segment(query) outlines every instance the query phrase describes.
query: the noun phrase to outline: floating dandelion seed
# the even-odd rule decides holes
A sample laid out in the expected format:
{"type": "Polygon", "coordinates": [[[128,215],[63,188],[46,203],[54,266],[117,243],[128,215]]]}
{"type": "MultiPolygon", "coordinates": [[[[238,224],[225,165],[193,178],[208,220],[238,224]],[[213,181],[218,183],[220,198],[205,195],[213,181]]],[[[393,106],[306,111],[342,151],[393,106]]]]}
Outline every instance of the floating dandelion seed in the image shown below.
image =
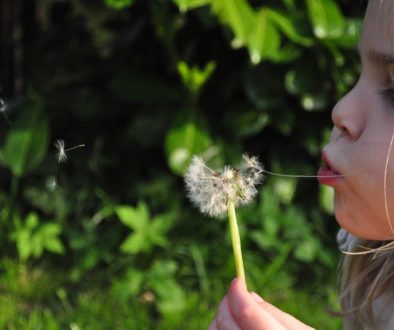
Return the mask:
{"type": "Polygon", "coordinates": [[[53,191],[55,190],[57,186],[57,182],[55,176],[52,175],[48,177],[46,181],[46,186],[48,190],[53,191]]]}
{"type": "Polygon", "coordinates": [[[228,211],[228,201],[232,201],[235,207],[247,204],[252,200],[257,193],[256,186],[262,182],[263,178],[263,167],[258,161],[256,157],[251,157],[247,155],[243,155],[242,161],[238,170],[226,165],[222,171],[215,171],[206,166],[203,160],[199,156],[194,156],[188,169],[185,175],[185,182],[189,197],[194,204],[199,208],[201,212],[210,216],[215,217],[224,214],[228,211]]]}
{"type": "Polygon", "coordinates": [[[64,140],[60,139],[55,141],[54,145],[58,150],[56,156],[58,162],[65,162],[68,158],[67,154],[65,153],[68,151],[70,151],[78,148],[85,147],[85,144],[81,144],[67,149],[65,149],[65,144],[64,140]]]}
{"type": "Polygon", "coordinates": [[[6,112],[7,108],[7,104],[3,101],[4,100],[0,98],[0,111],[3,115],[6,121],[10,126],[11,124],[11,123],[8,117],[6,112]]]}
{"type": "Polygon", "coordinates": [[[188,194],[191,200],[200,210],[203,213],[213,217],[227,213],[229,218],[230,231],[237,275],[245,281],[245,277],[239,232],[236,217],[235,208],[240,205],[244,205],[249,203],[257,193],[256,186],[262,182],[263,178],[263,167],[258,161],[256,157],[251,157],[247,155],[243,155],[239,170],[226,165],[222,171],[215,171],[206,166],[203,160],[199,156],[194,156],[185,174],[185,181],[188,194]]]}
{"type": "Polygon", "coordinates": [[[59,163],[60,162],[65,162],[68,158],[65,152],[65,144],[64,140],[57,140],[54,144],[54,145],[58,150],[56,157],[59,163]]]}

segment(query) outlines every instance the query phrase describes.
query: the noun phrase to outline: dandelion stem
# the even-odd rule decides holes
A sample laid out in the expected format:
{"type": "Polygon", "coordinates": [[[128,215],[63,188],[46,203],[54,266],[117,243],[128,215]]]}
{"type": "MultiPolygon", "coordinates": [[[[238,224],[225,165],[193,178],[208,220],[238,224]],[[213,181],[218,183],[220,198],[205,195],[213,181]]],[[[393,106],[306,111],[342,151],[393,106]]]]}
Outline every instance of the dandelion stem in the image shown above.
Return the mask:
{"type": "Polygon", "coordinates": [[[231,238],[233,249],[236,270],[237,276],[245,281],[245,274],[244,270],[242,254],[240,238],[239,233],[236,216],[234,202],[230,200],[228,202],[228,211],[230,230],[231,238]]]}

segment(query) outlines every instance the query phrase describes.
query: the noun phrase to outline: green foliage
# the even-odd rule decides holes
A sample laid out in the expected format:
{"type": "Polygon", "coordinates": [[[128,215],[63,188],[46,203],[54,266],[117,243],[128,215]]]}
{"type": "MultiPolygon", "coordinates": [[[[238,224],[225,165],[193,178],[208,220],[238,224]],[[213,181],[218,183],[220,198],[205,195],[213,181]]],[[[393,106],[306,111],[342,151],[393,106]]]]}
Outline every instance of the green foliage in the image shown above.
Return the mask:
{"type": "Polygon", "coordinates": [[[181,11],[181,12],[185,12],[188,10],[196,8],[209,4],[212,1],[210,0],[173,0],[174,3],[178,6],[181,11]]]}
{"type": "Polygon", "coordinates": [[[182,61],[177,64],[178,71],[182,79],[183,84],[189,91],[191,95],[195,97],[199,94],[200,90],[204,85],[212,74],[215,68],[214,62],[208,62],[202,70],[196,67],[190,67],[184,62],[182,61]]]}
{"type": "Polygon", "coordinates": [[[158,297],[158,308],[165,316],[169,315],[175,315],[184,309],[186,301],[184,291],[174,278],[175,273],[178,266],[174,261],[166,261],[159,261],[153,265],[148,278],[148,284],[156,293],[158,297]]]}
{"type": "MultiPolygon", "coordinates": [[[[359,6],[331,0],[297,1],[293,0],[271,1],[223,0],[89,1],[74,0],[70,2],[42,1],[37,3],[40,15],[24,15],[37,20],[36,36],[26,46],[27,95],[15,99],[8,95],[10,124],[0,116],[0,252],[0,328],[11,329],[37,328],[60,329],[199,329],[207,327],[235,272],[226,220],[205,219],[186,199],[182,176],[193,154],[201,154],[213,168],[238,163],[243,152],[258,156],[268,170],[285,174],[314,174],[320,163],[320,150],[330,137],[330,111],[336,100],[356,82],[359,66],[354,48],[360,29],[359,6]],[[65,140],[67,146],[86,144],[86,148],[68,152],[68,162],[56,163],[52,142],[59,138],[65,140]]],[[[339,322],[323,312],[336,303],[332,287],[338,254],[334,239],[337,228],[332,218],[332,192],[311,180],[268,176],[253,204],[238,211],[249,288],[317,328],[337,329],[339,322]]]]}
{"type": "Polygon", "coordinates": [[[47,120],[43,108],[42,101],[37,101],[34,103],[27,105],[25,110],[20,116],[15,123],[12,130],[9,133],[6,138],[2,155],[3,155],[3,161],[10,169],[16,177],[20,177],[27,172],[35,169],[40,164],[47,151],[49,136],[49,129],[47,120]]]}
{"type": "Polygon", "coordinates": [[[246,0],[232,0],[228,1],[220,0],[211,0],[213,10],[220,18],[222,22],[230,26],[235,36],[231,44],[235,47],[247,46],[252,63],[257,64],[264,59],[279,59],[281,55],[279,50],[280,42],[280,38],[278,30],[270,19],[269,13],[264,7],[256,11],[250,6],[246,0]]]}
{"type": "Polygon", "coordinates": [[[106,5],[111,8],[118,9],[122,9],[126,7],[131,6],[134,2],[134,0],[105,0],[106,5]]]}
{"type": "Polygon", "coordinates": [[[212,142],[210,137],[205,129],[194,122],[187,121],[179,126],[170,130],[167,135],[165,141],[166,147],[166,151],[170,168],[176,173],[181,175],[183,174],[193,155],[198,154],[202,154],[212,147],[212,142]]]}
{"type": "Polygon", "coordinates": [[[317,38],[321,39],[335,39],[341,36],[344,32],[345,20],[338,6],[334,0],[307,0],[307,7],[310,20],[312,24],[314,33],[317,38]]]}
{"type": "Polygon", "coordinates": [[[150,219],[148,209],[145,203],[142,202],[135,208],[127,206],[119,206],[115,207],[115,211],[122,223],[134,231],[127,237],[120,247],[122,252],[134,254],[141,252],[148,252],[155,246],[159,246],[163,247],[169,244],[166,237],[166,232],[169,230],[175,214],[167,213],[158,215],[152,219],[150,219]]]}
{"type": "Polygon", "coordinates": [[[62,254],[64,253],[64,247],[59,238],[61,231],[59,224],[52,222],[48,222],[40,225],[38,216],[34,213],[29,213],[24,222],[18,224],[16,230],[11,233],[11,239],[16,242],[17,249],[19,256],[22,261],[26,261],[31,256],[38,258],[42,256],[44,250],[55,253],[62,254]]]}

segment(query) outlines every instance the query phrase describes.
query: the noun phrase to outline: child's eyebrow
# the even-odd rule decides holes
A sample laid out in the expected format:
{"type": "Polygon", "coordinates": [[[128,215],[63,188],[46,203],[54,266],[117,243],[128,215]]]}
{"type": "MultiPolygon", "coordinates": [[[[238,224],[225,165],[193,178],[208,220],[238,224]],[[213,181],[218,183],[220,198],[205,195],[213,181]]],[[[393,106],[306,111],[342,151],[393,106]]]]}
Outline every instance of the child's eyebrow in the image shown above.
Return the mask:
{"type": "Polygon", "coordinates": [[[394,63],[394,56],[393,54],[389,54],[383,53],[374,49],[370,48],[368,51],[368,59],[373,62],[378,64],[385,65],[389,65],[394,63]]]}
{"type": "MultiPolygon", "coordinates": [[[[379,65],[389,65],[394,63],[394,54],[389,54],[383,53],[375,49],[371,48],[367,50],[367,56],[370,61],[375,63],[379,65]]],[[[361,58],[361,48],[358,43],[356,46],[356,50],[361,58]]]]}

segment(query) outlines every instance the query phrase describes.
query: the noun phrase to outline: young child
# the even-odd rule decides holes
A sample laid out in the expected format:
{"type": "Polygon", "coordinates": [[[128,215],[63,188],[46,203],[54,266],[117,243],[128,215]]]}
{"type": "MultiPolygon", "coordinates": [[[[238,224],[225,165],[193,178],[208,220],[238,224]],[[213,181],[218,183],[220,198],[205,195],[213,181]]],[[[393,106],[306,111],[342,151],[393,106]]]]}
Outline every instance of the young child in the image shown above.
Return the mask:
{"type": "MultiPolygon", "coordinates": [[[[360,41],[358,46],[362,65],[362,70],[359,80],[352,90],[339,101],[332,111],[334,126],[330,143],[325,147],[322,153],[323,164],[319,172],[321,183],[333,187],[335,194],[335,217],[342,228],[338,235],[341,250],[365,252],[365,247],[374,249],[374,253],[362,253],[354,255],[346,255],[342,267],[342,280],[341,297],[344,329],[394,329],[394,243],[390,244],[394,239],[394,185],[390,184],[394,179],[394,160],[391,156],[394,133],[394,0],[369,0],[360,41]]],[[[208,330],[225,329],[229,330],[274,329],[312,329],[309,326],[291,316],[265,301],[255,293],[249,293],[242,280],[235,278],[218,308],[217,314],[208,330]]]]}

